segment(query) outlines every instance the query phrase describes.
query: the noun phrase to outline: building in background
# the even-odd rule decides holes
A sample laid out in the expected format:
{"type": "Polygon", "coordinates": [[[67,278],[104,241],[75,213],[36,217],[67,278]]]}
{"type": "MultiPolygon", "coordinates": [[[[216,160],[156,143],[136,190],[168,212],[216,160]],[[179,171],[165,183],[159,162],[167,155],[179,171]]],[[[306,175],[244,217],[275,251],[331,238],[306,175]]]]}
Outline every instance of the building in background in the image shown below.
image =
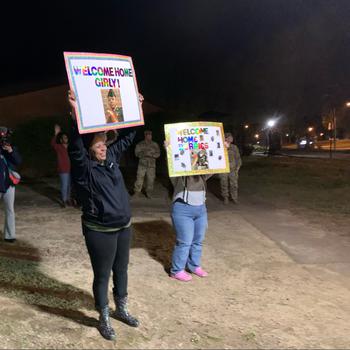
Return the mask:
{"type": "MultiPolygon", "coordinates": [[[[69,113],[69,107],[67,101],[67,90],[69,89],[68,85],[64,84],[51,87],[35,90],[11,94],[0,98],[0,125],[5,125],[11,128],[14,128],[22,123],[27,122],[31,119],[56,117],[59,116],[67,116],[69,113]]],[[[151,104],[145,99],[143,106],[143,111],[145,116],[161,111],[161,108],[151,104]]]]}

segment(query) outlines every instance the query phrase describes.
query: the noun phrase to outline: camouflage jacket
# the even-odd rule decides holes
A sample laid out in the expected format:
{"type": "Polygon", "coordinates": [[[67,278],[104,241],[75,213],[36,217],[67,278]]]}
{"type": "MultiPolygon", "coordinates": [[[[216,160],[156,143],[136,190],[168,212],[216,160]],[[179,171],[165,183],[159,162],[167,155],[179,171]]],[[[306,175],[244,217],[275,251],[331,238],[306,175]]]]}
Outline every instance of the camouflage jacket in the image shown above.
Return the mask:
{"type": "Polygon", "coordinates": [[[113,111],[111,110],[108,111],[114,114],[113,115],[107,114],[106,117],[106,122],[109,123],[122,122],[124,121],[123,114],[123,109],[120,107],[116,107],[113,111]]]}
{"type": "Polygon", "coordinates": [[[228,153],[228,157],[230,166],[230,171],[237,170],[241,167],[242,163],[242,162],[239,150],[237,146],[233,144],[230,144],[229,148],[227,149],[228,153]]]}
{"type": "Polygon", "coordinates": [[[147,142],[143,140],[136,145],[135,150],[135,154],[139,159],[139,165],[146,167],[155,167],[156,165],[156,160],[160,155],[160,150],[159,146],[156,142],[152,141],[151,142],[147,142]]]}

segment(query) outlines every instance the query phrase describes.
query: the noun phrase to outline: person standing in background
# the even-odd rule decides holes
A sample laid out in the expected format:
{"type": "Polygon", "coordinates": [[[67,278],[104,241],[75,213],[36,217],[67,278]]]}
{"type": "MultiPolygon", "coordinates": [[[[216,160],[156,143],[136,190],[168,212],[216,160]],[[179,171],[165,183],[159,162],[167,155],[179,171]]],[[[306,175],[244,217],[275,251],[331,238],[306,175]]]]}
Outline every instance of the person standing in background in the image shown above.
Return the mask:
{"type": "Polygon", "coordinates": [[[0,199],[2,199],[4,203],[5,216],[4,229],[4,238],[5,242],[12,243],[16,242],[15,217],[14,205],[15,197],[15,184],[11,180],[9,173],[14,166],[18,166],[21,162],[21,157],[15,147],[11,145],[8,139],[9,131],[6,127],[0,127],[0,199]]]}
{"type": "Polygon", "coordinates": [[[57,161],[57,171],[59,175],[60,179],[60,189],[61,193],[62,207],[66,207],[67,205],[71,205],[71,180],[70,171],[71,167],[67,148],[69,143],[68,136],[67,134],[62,132],[60,127],[57,123],[54,127],[54,135],[51,141],[51,145],[56,153],[57,161]]]}
{"type": "Polygon", "coordinates": [[[219,174],[221,190],[221,194],[223,198],[224,204],[229,204],[229,195],[232,201],[236,204],[238,204],[238,176],[239,170],[242,164],[240,153],[238,148],[233,142],[233,138],[232,133],[228,132],[225,135],[225,145],[227,148],[229,162],[230,168],[230,173],[225,173],[219,174]]]}
{"type": "Polygon", "coordinates": [[[144,140],[140,142],[136,145],[135,151],[135,155],[139,158],[137,173],[137,177],[136,181],[134,185],[134,196],[140,195],[143,186],[145,175],[146,177],[146,196],[151,199],[156,175],[156,160],[160,155],[160,150],[159,146],[156,142],[152,141],[152,130],[144,130],[144,140]]]}

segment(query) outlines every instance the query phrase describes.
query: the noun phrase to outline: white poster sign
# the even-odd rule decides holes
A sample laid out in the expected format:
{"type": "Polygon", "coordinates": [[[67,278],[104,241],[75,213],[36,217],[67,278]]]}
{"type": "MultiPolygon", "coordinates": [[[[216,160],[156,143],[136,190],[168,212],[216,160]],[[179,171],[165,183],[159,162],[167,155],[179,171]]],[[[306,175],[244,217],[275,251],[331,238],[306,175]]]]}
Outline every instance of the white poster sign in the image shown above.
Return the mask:
{"type": "Polygon", "coordinates": [[[210,122],[191,122],[187,123],[165,124],[165,132],[166,140],[168,144],[167,153],[169,177],[192,175],[223,173],[229,172],[229,166],[227,150],[224,144],[223,126],[222,123],[210,122]]]}
{"type": "Polygon", "coordinates": [[[144,124],[142,108],[139,101],[139,96],[134,68],[131,57],[111,54],[82,53],[68,52],[64,52],[67,73],[71,90],[73,90],[77,99],[77,120],[80,133],[86,133],[135,126],[144,124]]]}

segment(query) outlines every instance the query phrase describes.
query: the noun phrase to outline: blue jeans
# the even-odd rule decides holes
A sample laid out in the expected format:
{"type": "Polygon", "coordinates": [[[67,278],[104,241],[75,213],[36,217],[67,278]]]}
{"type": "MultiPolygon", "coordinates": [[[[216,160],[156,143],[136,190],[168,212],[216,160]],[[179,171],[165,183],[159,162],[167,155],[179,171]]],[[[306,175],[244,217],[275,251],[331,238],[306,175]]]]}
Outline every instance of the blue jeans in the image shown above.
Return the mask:
{"type": "Polygon", "coordinates": [[[198,206],[192,206],[178,201],[173,203],[172,211],[172,215],[171,215],[174,228],[176,232],[176,244],[173,252],[172,261],[172,266],[170,272],[173,275],[180,271],[185,269],[186,265],[190,271],[194,271],[197,267],[201,266],[202,244],[208,224],[207,217],[207,212],[205,204],[198,206]]]}
{"type": "Polygon", "coordinates": [[[5,239],[15,239],[16,237],[15,226],[15,213],[14,209],[15,193],[15,188],[14,186],[10,186],[5,193],[0,193],[0,199],[3,199],[5,212],[5,216],[4,231],[5,239]]]}
{"type": "Polygon", "coordinates": [[[60,178],[60,182],[61,198],[64,203],[70,199],[70,181],[71,183],[70,173],[59,173],[60,178]]]}

